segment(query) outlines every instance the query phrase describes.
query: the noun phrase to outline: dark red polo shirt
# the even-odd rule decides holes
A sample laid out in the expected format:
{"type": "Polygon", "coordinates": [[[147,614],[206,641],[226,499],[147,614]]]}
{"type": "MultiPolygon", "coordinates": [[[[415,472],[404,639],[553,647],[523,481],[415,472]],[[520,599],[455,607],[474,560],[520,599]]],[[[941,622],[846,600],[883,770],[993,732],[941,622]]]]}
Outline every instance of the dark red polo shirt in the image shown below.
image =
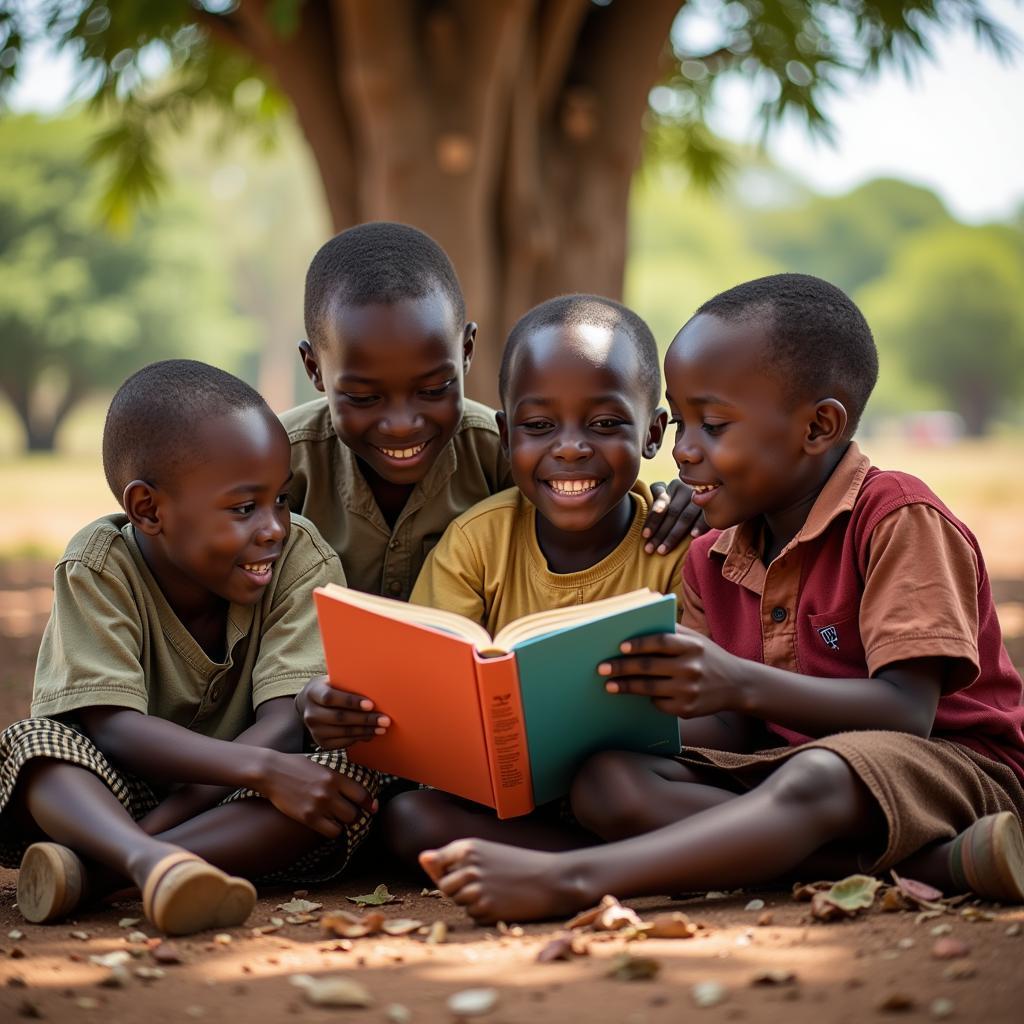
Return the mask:
{"type": "MultiPolygon", "coordinates": [[[[984,562],[975,537],[922,481],[905,473],[877,470],[852,442],[818,497],[800,531],[767,568],[761,561],[761,522],[751,521],[722,532],[712,531],[693,542],[683,571],[684,622],[735,655],[812,676],[851,680],[875,676],[887,665],[918,657],[945,657],[954,663],[945,691],[939,699],[932,735],[952,739],[1007,764],[1024,780],[1024,687],[1004,648],[984,562]]],[[[771,728],[792,746],[811,738],[772,723],[771,728]]]]}

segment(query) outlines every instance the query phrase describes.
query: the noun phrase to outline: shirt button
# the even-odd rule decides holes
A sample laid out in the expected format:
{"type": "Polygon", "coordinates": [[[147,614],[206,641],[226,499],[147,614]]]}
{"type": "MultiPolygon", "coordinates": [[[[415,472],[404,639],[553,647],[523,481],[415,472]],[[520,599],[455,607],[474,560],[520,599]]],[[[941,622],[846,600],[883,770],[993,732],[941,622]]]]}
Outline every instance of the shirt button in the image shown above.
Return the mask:
{"type": "Polygon", "coordinates": [[[400,594],[402,589],[401,582],[396,579],[390,581],[388,585],[388,589],[391,594],[396,595],[400,594]]]}
{"type": "Polygon", "coordinates": [[[398,539],[391,539],[387,547],[391,550],[396,550],[399,545],[398,539]]]}
{"type": "Polygon", "coordinates": [[[215,703],[219,701],[221,694],[220,688],[218,686],[214,686],[210,692],[210,698],[211,702],[215,703]]]}
{"type": "Polygon", "coordinates": [[[786,609],[780,606],[774,607],[771,612],[771,617],[774,622],[779,623],[783,622],[787,617],[787,613],[786,609]]]}

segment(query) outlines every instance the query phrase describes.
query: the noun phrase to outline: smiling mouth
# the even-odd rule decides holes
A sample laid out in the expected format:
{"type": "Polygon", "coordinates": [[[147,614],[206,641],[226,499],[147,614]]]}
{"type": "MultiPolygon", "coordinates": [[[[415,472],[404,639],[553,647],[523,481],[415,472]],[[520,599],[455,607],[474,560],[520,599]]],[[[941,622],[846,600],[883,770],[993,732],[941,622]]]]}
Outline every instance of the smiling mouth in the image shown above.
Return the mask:
{"type": "Polygon", "coordinates": [[[690,486],[695,494],[703,494],[715,490],[720,484],[695,484],[690,486]]]}
{"type": "Polygon", "coordinates": [[[379,446],[375,446],[381,452],[392,459],[399,460],[406,460],[411,459],[423,451],[427,444],[426,442],[414,446],[405,448],[390,448],[379,446]]]}
{"type": "Polygon", "coordinates": [[[560,496],[576,496],[586,494],[594,490],[600,485],[601,481],[594,479],[555,479],[546,481],[547,486],[560,496]]]}
{"type": "Polygon", "coordinates": [[[241,566],[244,570],[256,576],[268,576],[271,574],[274,562],[272,561],[257,563],[242,563],[241,566]]]}

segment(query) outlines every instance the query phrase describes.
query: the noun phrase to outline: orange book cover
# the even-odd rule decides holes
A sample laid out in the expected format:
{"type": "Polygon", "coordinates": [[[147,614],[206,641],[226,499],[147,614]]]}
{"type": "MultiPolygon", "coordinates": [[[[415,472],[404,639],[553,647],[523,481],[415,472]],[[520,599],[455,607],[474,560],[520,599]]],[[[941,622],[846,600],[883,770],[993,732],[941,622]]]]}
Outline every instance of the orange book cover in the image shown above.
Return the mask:
{"type": "Polygon", "coordinates": [[[368,767],[409,779],[495,808],[501,818],[530,812],[533,806],[515,658],[511,655],[491,659],[480,657],[473,642],[441,630],[380,615],[365,608],[332,598],[330,592],[319,588],[314,592],[330,681],[339,688],[366,695],[393,720],[386,734],[348,748],[350,759],[368,767]]]}

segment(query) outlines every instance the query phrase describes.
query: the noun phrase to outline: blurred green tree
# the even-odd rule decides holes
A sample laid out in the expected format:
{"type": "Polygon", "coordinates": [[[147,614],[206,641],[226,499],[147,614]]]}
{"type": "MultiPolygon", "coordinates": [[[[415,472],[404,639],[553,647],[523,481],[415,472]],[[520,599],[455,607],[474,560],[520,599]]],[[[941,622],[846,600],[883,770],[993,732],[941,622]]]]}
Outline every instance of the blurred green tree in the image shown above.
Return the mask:
{"type": "Polygon", "coordinates": [[[485,321],[474,379],[477,392],[491,398],[504,329],[530,305],[555,293],[577,290],[621,294],[626,250],[627,200],[646,132],[652,147],[675,155],[702,182],[719,181],[726,158],[704,123],[720,82],[739,75],[757,84],[763,99],[761,118],[766,130],[793,113],[821,136],[831,133],[824,102],[829,93],[886,63],[908,67],[930,48],[935,32],[965,23],[1004,56],[1011,43],[980,0],[487,0],[118,0],[0,0],[0,83],[17,75],[25,41],[43,35],[76,52],[82,63],[82,92],[117,106],[121,118],[101,141],[99,151],[114,162],[111,209],[116,211],[126,196],[150,195],[158,178],[157,132],[164,126],[179,128],[199,101],[209,101],[238,121],[256,122],[275,106],[275,93],[260,88],[265,80],[290,100],[318,168],[335,228],[389,217],[417,224],[438,238],[455,260],[472,315],[485,321]],[[686,42],[692,18],[716,29],[714,40],[698,49],[686,42]]]}
{"type": "Polygon", "coordinates": [[[41,120],[30,116],[0,120],[0,392],[11,404],[23,426],[28,450],[52,450],[59,427],[70,411],[91,393],[114,386],[144,363],[173,356],[194,356],[232,369],[251,340],[248,324],[230,310],[226,272],[203,234],[201,211],[177,197],[137,218],[128,233],[114,234],[96,222],[97,175],[84,159],[93,125],[81,119],[41,120]]]}
{"type": "Polygon", "coordinates": [[[963,418],[969,435],[981,436],[1010,401],[1024,395],[1024,250],[1020,232],[1006,226],[976,227],[953,225],[915,234],[896,252],[887,276],[862,290],[858,297],[872,325],[882,354],[900,360],[908,375],[934,387],[963,418]]]}

